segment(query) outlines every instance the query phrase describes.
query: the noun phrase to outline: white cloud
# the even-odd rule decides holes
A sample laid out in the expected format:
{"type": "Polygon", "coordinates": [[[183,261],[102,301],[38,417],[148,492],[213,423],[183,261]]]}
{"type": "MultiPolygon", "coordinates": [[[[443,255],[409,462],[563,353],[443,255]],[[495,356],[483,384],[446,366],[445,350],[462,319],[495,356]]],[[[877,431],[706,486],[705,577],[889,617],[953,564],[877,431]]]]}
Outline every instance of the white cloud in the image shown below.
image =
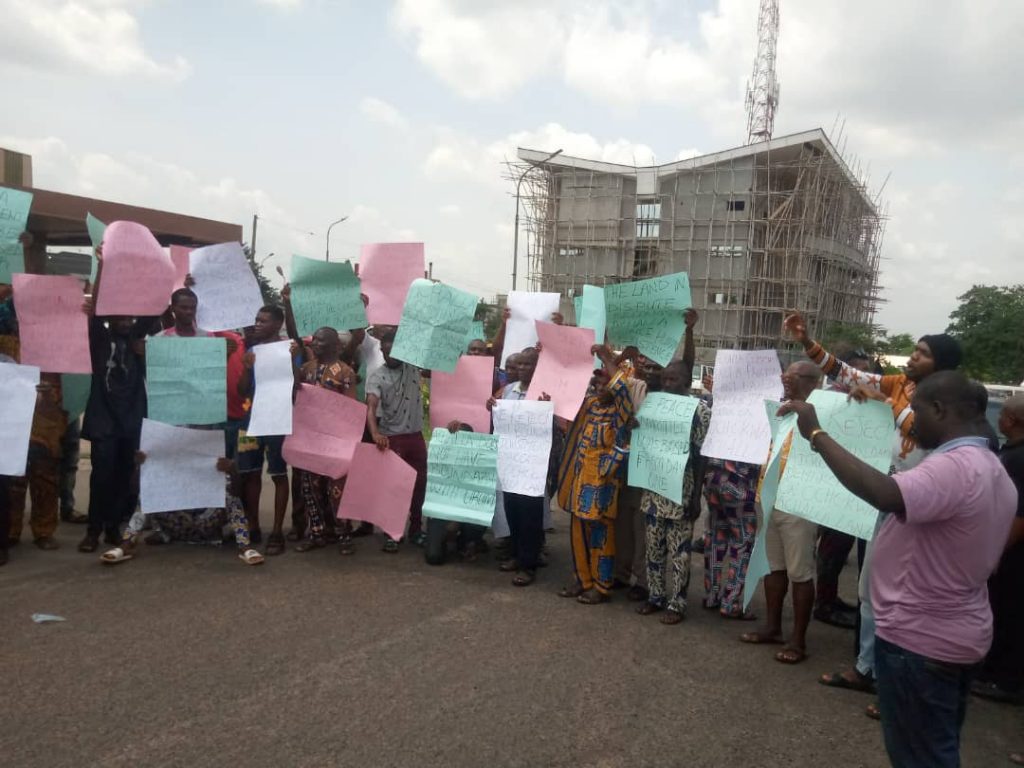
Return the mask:
{"type": "Polygon", "coordinates": [[[562,33],[557,13],[544,3],[534,0],[512,3],[476,2],[453,0],[397,0],[392,19],[400,31],[414,40],[418,57],[439,77],[460,94],[469,98],[495,98],[506,94],[524,84],[544,70],[556,59],[562,33]]]}
{"type": "Polygon", "coordinates": [[[135,4],[127,0],[1,0],[0,8],[3,23],[0,27],[0,64],[21,69],[70,72],[83,71],[101,75],[143,77],[177,82],[186,78],[192,71],[187,61],[179,55],[169,62],[158,62],[147,53],[143,44],[138,20],[129,8],[135,4]]]}
{"type": "Polygon", "coordinates": [[[398,109],[389,103],[376,97],[365,97],[359,104],[360,113],[370,120],[394,128],[403,128],[407,127],[407,121],[398,109]]]}
{"type": "Polygon", "coordinates": [[[257,0],[262,4],[278,8],[279,9],[288,11],[296,9],[302,5],[303,0],[257,0]]]}
{"type": "Polygon", "coordinates": [[[503,164],[517,160],[517,148],[552,151],[562,149],[564,155],[601,160],[628,165],[651,165],[656,159],[653,151],[648,145],[635,143],[623,138],[602,142],[590,134],[571,131],[556,123],[547,123],[536,129],[519,131],[486,144],[474,138],[442,129],[438,141],[425,160],[423,170],[427,175],[437,177],[470,177],[485,185],[504,185],[502,178],[503,164]]]}
{"type": "Polygon", "coordinates": [[[457,216],[461,215],[461,207],[457,204],[448,204],[440,206],[439,211],[442,216],[457,216]]]}

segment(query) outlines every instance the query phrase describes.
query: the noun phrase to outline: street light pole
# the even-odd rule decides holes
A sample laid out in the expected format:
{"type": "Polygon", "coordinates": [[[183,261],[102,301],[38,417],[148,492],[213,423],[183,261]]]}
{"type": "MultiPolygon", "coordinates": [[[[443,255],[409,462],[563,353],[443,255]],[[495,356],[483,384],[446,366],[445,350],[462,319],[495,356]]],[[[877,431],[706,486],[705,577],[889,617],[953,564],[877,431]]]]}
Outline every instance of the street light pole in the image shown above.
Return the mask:
{"type": "Polygon", "coordinates": [[[325,261],[329,261],[329,247],[331,230],[334,226],[343,222],[347,220],[350,217],[346,215],[329,225],[326,236],[326,246],[325,261]]]}
{"type": "Polygon", "coordinates": [[[512,290],[516,290],[517,286],[518,262],[518,243],[520,214],[520,197],[521,185],[527,174],[535,168],[559,155],[563,150],[559,149],[524,170],[517,180],[516,189],[516,203],[514,227],[513,261],[512,284],[512,290]]]}

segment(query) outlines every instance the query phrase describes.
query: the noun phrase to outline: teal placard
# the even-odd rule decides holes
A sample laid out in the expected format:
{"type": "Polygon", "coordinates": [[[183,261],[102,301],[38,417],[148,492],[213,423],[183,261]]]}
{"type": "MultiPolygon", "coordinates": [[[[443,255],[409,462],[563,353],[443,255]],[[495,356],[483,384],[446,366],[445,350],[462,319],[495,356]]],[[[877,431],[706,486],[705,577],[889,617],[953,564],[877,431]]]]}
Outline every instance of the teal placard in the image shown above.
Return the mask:
{"type": "Polygon", "coordinates": [[[19,239],[26,228],[28,216],[31,208],[33,197],[32,193],[0,186],[0,283],[11,284],[13,273],[21,273],[25,271],[23,247],[19,239]]]}
{"type": "Polygon", "coordinates": [[[91,390],[92,374],[62,374],[62,399],[63,409],[67,412],[69,422],[77,419],[85,410],[91,390]]]}
{"type": "Polygon", "coordinates": [[[408,292],[391,354],[395,358],[421,368],[449,372],[454,371],[459,358],[466,350],[465,340],[478,304],[478,297],[453,287],[423,279],[413,281],[408,292]]]}
{"type": "Polygon", "coordinates": [[[190,425],[219,424],[226,420],[227,407],[226,392],[226,340],[219,337],[199,337],[189,338],[168,336],[149,338],[146,343],[146,354],[148,413],[150,419],[173,425],[190,425]]]}
{"type": "Polygon", "coordinates": [[[102,244],[106,228],[106,224],[90,213],[87,213],[86,220],[86,225],[93,248],[93,253],[89,280],[91,284],[95,280],[98,263],[95,252],[102,244]]]}
{"type": "Polygon", "coordinates": [[[628,477],[630,486],[648,489],[678,504],[683,504],[682,495],[685,469],[690,457],[690,439],[694,415],[699,403],[699,398],[660,392],[653,392],[648,394],[636,417],[640,427],[633,431],[630,446],[628,477]]]}
{"type": "Polygon", "coordinates": [[[684,312],[692,305],[688,274],[682,272],[638,281],[603,286],[605,302],[608,342],[619,348],[635,345],[641,353],[666,366],[673,358],[685,331],[684,312]]]}
{"type": "MultiPolygon", "coordinates": [[[[594,330],[595,334],[595,343],[602,346],[605,342],[606,332],[606,310],[604,292],[602,288],[590,285],[584,285],[583,292],[577,316],[577,326],[594,330]]],[[[602,361],[595,355],[594,362],[595,369],[603,367],[602,361]]]]}
{"type": "Polygon", "coordinates": [[[781,418],[776,415],[781,403],[765,400],[764,405],[771,430],[772,437],[771,450],[759,491],[762,514],[748,566],[744,585],[743,608],[747,609],[761,579],[770,572],[766,552],[765,538],[767,529],[775,505],[781,470],[782,449],[788,436],[795,429],[797,418],[796,414],[790,414],[781,418]]]}
{"type": "Polygon", "coordinates": [[[299,334],[307,337],[323,326],[342,331],[366,328],[367,324],[365,307],[360,296],[360,283],[350,262],[330,262],[315,260],[296,255],[291,258],[291,303],[299,334]]]}
{"type": "Polygon", "coordinates": [[[498,436],[459,431],[453,434],[444,428],[435,428],[432,434],[428,449],[428,477],[426,495],[423,507],[423,515],[430,518],[489,526],[494,514],[496,501],[498,436]]]}
{"type": "MultiPolygon", "coordinates": [[[[876,510],[843,487],[819,454],[812,451],[809,442],[796,435],[780,482],[775,506],[781,510],[869,541],[873,537],[878,514],[876,510]]],[[[844,448],[859,459],[881,472],[889,472],[893,434],[893,421],[891,407],[877,400],[859,403],[848,399],[847,394],[815,390],[807,400],[815,406],[821,427],[844,448]]]]}

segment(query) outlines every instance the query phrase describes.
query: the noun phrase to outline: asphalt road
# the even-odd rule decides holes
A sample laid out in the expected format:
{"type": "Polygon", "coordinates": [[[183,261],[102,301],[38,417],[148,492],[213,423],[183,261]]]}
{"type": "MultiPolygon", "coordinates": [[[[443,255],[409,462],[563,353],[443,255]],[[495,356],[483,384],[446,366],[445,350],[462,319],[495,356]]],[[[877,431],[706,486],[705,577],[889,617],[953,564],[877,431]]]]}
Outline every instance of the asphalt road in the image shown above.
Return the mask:
{"type": "MultiPolygon", "coordinates": [[[[62,525],[59,551],[43,553],[23,543],[0,571],[0,765],[5,766],[509,766],[886,766],[879,725],[862,715],[869,696],[824,688],[816,678],[849,662],[852,633],[813,623],[807,663],[792,668],[774,662],[770,650],[737,643],[741,626],[701,610],[701,557],[695,557],[691,612],[683,624],[666,628],[653,617],[639,617],[621,595],[611,604],[589,607],[556,596],[568,573],[567,523],[558,515],[559,532],[549,537],[552,563],[531,588],[516,589],[491,560],[429,568],[413,546],[394,556],[381,553],[379,539],[359,539],[357,555],[344,558],[331,549],[305,554],[289,552],[256,569],[239,563],[231,547],[144,547],[137,560],[112,568],[74,550],[83,527],[62,525]],[[35,624],[33,612],[65,616],[65,623],[35,624]]],[[[1021,711],[972,700],[965,729],[964,766],[1007,766],[1006,752],[1024,747],[1021,711]]],[[[842,591],[854,594],[852,571],[842,591]]]]}

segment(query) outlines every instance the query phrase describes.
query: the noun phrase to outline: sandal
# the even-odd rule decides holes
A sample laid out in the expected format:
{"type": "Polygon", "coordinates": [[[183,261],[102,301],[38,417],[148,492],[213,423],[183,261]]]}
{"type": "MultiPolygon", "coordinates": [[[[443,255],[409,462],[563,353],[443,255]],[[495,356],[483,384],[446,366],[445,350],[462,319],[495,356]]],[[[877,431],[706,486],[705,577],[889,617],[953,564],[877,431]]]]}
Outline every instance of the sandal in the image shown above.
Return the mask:
{"type": "Polygon", "coordinates": [[[86,553],[91,553],[95,552],[99,545],[99,539],[97,535],[87,534],[80,542],[77,548],[79,552],[86,553]]]}
{"type": "Polygon", "coordinates": [[[286,541],[297,542],[302,541],[305,537],[305,529],[301,528],[293,527],[286,536],[286,541]]]}
{"type": "Polygon", "coordinates": [[[647,601],[649,596],[649,591],[645,588],[638,585],[633,585],[628,591],[626,596],[628,601],[635,602],[640,602],[647,601]]]}
{"type": "Polygon", "coordinates": [[[514,558],[510,558],[501,562],[499,565],[499,570],[503,572],[513,572],[519,570],[518,562],[514,558]]]}
{"type": "Polygon", "coordinates": [[[805,650],[787,646],[776,653],[774,657],[776,661],[784,664],[793,665],[801,663],[809,657],[805,650]]]}
{"type": "Polygon", "coordinates": [[[355,552],[354,542],[352,541],[351,536],[345,535],[340,538],[338,543],[339,555],[353,555],[355,552]]]}
{"type": "Polygon", "coordinates": [[[1010,753],[1007,758],[1013,763],[1017,765],[1024,765],[1024,753],[1010,753]]]}
{"type": "Polygon", "coordinates": [[[685,617],[684,613],[675,609],[669,608],[661,618],[660,623],[667,625],[673,625],[681,623],[685,617]]]}
{"type": "Polygon", "coordinates": [[[239,553],[238,557],[247,565],[259,565],[265,562],[264,556],[254,549],[249,548],[239,553]]]}
{"type": "Polygon", "coordinates": [[[399,545],[398,541],[389,538],[385,541],[383,546],[382,551],[389,554],[394,554],[398,553],[399,549],[399,545]]]}
{"type": "Polygon", "coordinates": [[[578,598],[584,591],[581,585],[574,583],[565,587],[558,592],[558,596],[565,598],[578,598]]]}
{"type": "Polygon", "coordinates": [[[767,634],[760,632],[748,632],[742,634],[739,638],[741,642],[751,644],[760,644],[783,645],[784,641],[780,634],[767,634]]]}
{"type": "Polygon", "coordinates": [[[818,682],[824,686],[867,693],[874,693],[876,689],[874,680],[872,676],[862,674],[858,670],[854,669],[847,672],[836,672],[828,674],[824,674],[819,678],[818,682]],[[852,672],[853,678],[849,677],[849,672],[852,672]]]}
{"type": "Polygon", "coordinates": [[[514,586],[521,587],[529,586],[531,584],[535,581],[535,570],[520,570],[514,575],[512,582],[514,586]]]}
{"type": "Polygon", "coordinates": [[[597,605],[610,601],[610,595],[606,594],[595,589],[591,589],[583,592],[576,598],[579,603],[587,605],[597,605]]]}
{"type": "Polygon", "coordinates": [[[265,549],[265,555],[270,556],[276,556],[284,553],[286,546],[284,536],[280,533],[274,533],[267,537],[267,543],[265,549]]]}
{"type": "Polygon", "coordinates": [[[301,542],[294,547],[294,551],[300,553],[305,553],[317,549],[324,548],[326,545],[325,539],[318,537],[312,537],[301,542]]]}
{"type": "Polygon", "coordinates": [[[641,605],[636,609],[636,613],[640,615],[650,615],[665,610],[665,606],[647,601],[641,605]]]}
{"type": "Polygon", "coordinates": [[[879,707],[876,703],[872,703],[867,706],[865,710],[865,715],[870,718],[874,720],[881,720],[881,715],[879,707]]]}
{"type": "Polygon", "coordinates": [[[133,555],[120,547],[116,547],[103,553],[100,557],[102,563],[112,565],[125,562],[133,558],[133,555]]]}

